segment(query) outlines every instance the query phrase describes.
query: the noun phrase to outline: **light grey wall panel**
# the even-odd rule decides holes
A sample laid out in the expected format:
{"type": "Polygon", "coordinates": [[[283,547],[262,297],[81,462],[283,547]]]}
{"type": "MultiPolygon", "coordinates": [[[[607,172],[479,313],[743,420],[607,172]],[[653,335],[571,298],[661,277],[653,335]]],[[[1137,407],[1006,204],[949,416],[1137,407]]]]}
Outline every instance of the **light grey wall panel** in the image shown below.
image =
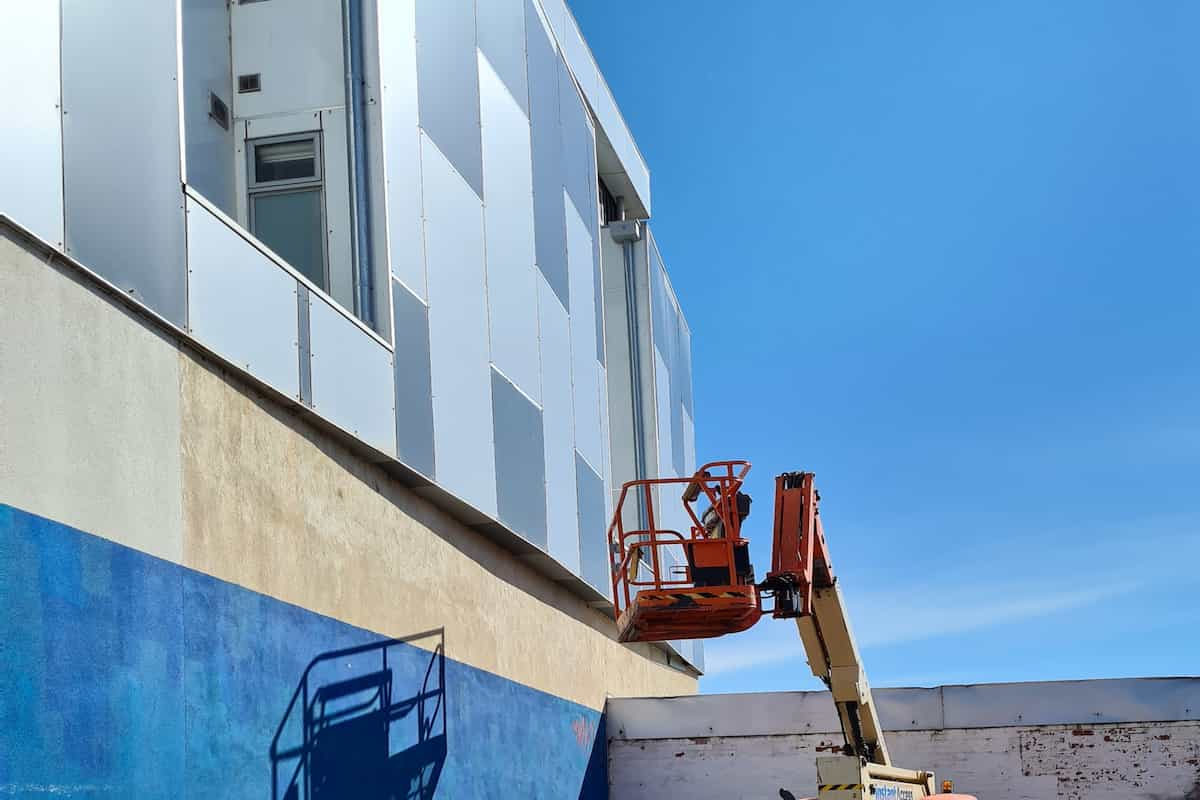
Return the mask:
{"type": "Polygon", "coordinates": [[[322,110],[320,115],[322,131],[322,152],[325,186],[325,207],[330,285],[330,295],[347,310],[355,311],[355,271],[353,267],[353,238],[351,210],[351,181],[348,142],[347,116],[344,108],[322,110]]]}
{"type": "Polygon", "coordinates": [[[542,549],[547,549],[547,514],[542,411],[500,374],[492,370],[492,396],[495,437],[495,460],[499,519],[542,549]]]}
{"type": "Polygon", "coordinates": [[[342,3],[328,0],[289,0],[284,2],[231,3],[232,23],[233,71],[235,75],[257,73],[261,75],[261,92],[234,94],[234,109],[238,117],[294,112],[300,110],[346,105],[345,64],[343,54],[343,20],[342,3]]]}
{"type": "Polygon", "coordinates": [[[551,286],[538,274],[538,314],[541,345],[540,349],[547,495],[548,551],[556,559],[575,572],[579,571],[578,516],[574,448],[574,432],[571,375],[570,324],[568,315],[551,286]]]}
{"type": "Polygon", "coordinates": [[[310,291],[310,327],[312,406],[315,411],[384,453],[396,455],[396,434],[392,353],[373,337],[319,296],[310,291]]]}
{"type": "Polygon", "coordinates": [[[577,448],[594,468],[600,470],[603,463],[600,415],[600,375],[602,368],[596,359],[596,325],[594,320],[595,306],[592,296],[593,288],[593,251],[595,246],[591,233],[570,202],[564,199],[568,245],[568,264],[571,296],[576,299],[570,315],[575,418],[575,440],[577,448]]]}
{"type": "Polygon", "coordinates": [[[698,467],[696,459],[695,427],[694,422],[690,414],[685,409],[682,413],[682,422],[684,445],[684,475],[691,475],[698,467]]]}
{"type": "Polygon", "coordinates": [[[383,134],[387,179],[386,198],[392,273],[421,299],[427,299],[426,278],[422,226],[418,93],[417,81],[415,0],[389,0],[378,4],[380,18],[383,134]]]}
{"type": "Polygon", "coordinates": [[[654,377],[656,412],[655,426],[657,437],[657,472],[654,477],[674,477],[673,452],[671,417],[670,381],[668,368],[661,354],[655,348],[654,353],[654,377]]]}
{"type": "Polygon", "coordinates": [[[237,210],[235,179],[233,124],[233,82],[231,69],[230,12],[226,0],[183,0],[184,89],[183,93],[186,157],[185,166],[186,182],[227,215],[236,218],[237,210]],[[222,100],[229,110],[228,128],[222,128],[210,114],[210,92],[222,100]]]}
{"type": "Polygon", "coordinates": [[[484,194],[479,119],[478,71],[476,51],[475,0],[416,0],[417,68],[420,88],[419,97],[420,123],[448,160],[470,185],[480,198],[484,194]]]}
{"type": "Polygon", "coordinates": [[[58,2],[7,3],[0,29],[0,76],[0,105],[8,111],[0,129],[0,213],[5,213],[46,241],[59,247],[63,244],[62,147],[62,121],[59,107],[60,89],[60,47],[58,2]]]}
{"type": "Polygon", "coordinates": [[[692,358],[691,333],[681,313],[680,318],[679,345],[679,355],[677,364],[680,374],[679,380],[683,391],[683,404],[688,413],[694,415],[692,373],[692,358]]]}
{"type": "Polygon", "coordinates": [[[565,64],[560,59],[558,67],[560,123],[562,147],[563,181],[576,210],[587,223],[589,230],[598,227],[595,208],[597,200],[594,188],[596,166],[593,135],[589,120],[589,114],[565,64]]]}
{"type": "Polygon", "coordinates": [[[582,570],[581,577],[599,591],[608,596],[611,592],[608,558],[605,492],[603,481],[577,452],[576,465],[579,518],[580,557],[582,570]]]}
{"type": "Polygon", "coordinates": [[[625,481],[632,480],[636,474],[634,443],[631,367],[624,257],[621,245],[613,241],[607,230],[602,230],[600,234],[604,278],[603,287],[603,312],[605,319],[604,333],[606,342],[607,359],[604,417],[610,431],[608,439],[610,450],[610,494],[615,495],[625,481]]]}
{"type": "Polygon", "coordinates": [[[540,403],[535,252],[529,123],[521,109],[513,99],[485,55],[479,56],[483,153],[486,178],[484,199],[491,358],[498,368],[526,394],[540,403]]]}
{"type": "Polygon", "coordinates": [[[397,456],[403,462],[431,478],[436,478],[428,309],[414,294],[394,279],[392,284],[395,341],[394,368],[396,402],[397,456]]]}
{"type": "Polygon", "coordinates": [[[136,0],[123,5],[120,13],[114,13],[109,5],[88,0],[62,0],[62,14],[66,247],[70,254],[178,325],[185,324],[185,244],[177,74],[177,22],[175,4],[156,0],[136,0]]]}
{"type": "Polygon", "coordinates": [[[570,309],[565,240],[561,134],[559,120],[559,57],[532,4],[535,0],[526,0],[527,49],[534,192],[537,265],[566,308],[570,309]]]}
{"type": "Polygon", "coordinates": [[[297,280],[223,221],[193,199],[187,198],[187,236],[189,283],[189,330],[201,343],[280,391],[294,398],[300,398],[297,298],[297,280]]]}
{"type": "Polygon", "coordinates": [[[524,113],[528,115],[528,90],[525,51],[525,0],[477,0],[476,10],[478,45],[524,113]]]}
{"type": "Polygon", "coordinates": [[[483,214],[481,201],[428,136],[421,136],[426,252],[429,281],[429,314],[435,442],[439,483],[485,513],[496,514],[496,494],[488,333],[488,314],[485,285],[483,214]]]}

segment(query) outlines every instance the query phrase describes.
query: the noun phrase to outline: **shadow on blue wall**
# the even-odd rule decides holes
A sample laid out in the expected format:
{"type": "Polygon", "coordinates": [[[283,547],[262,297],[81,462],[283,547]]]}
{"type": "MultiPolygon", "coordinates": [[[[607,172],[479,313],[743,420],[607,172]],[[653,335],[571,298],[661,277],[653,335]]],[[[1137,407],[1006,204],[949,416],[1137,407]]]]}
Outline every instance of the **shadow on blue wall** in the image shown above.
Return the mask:
{"type": "Polygon", "coordinates": [[[428,800],[434,796],[447,756],[444,631],[440,629],[398,639],[392,639],[320,654],[306,668],[282,718],[270,748],[273,800],[319,800],[352,797],[368,800],[428,800]],[[414,664],[412,641],[437,640],[425,664],[414,664]]]}

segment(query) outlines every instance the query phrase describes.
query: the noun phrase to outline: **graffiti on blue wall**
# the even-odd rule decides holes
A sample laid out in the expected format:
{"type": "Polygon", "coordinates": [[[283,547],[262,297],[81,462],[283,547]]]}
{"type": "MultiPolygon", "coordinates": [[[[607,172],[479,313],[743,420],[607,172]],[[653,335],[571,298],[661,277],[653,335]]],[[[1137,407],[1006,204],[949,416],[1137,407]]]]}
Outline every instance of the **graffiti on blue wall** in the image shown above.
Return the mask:
{"type": "Polygon", "coordinates": [[[182,796],[304,800],[335,798],[606,798],[603,718],[600,713],[445,657],[456,631],[449,628],[392,640],[7,506],[0,505],[0,797],[175,798],[182,796]]]}

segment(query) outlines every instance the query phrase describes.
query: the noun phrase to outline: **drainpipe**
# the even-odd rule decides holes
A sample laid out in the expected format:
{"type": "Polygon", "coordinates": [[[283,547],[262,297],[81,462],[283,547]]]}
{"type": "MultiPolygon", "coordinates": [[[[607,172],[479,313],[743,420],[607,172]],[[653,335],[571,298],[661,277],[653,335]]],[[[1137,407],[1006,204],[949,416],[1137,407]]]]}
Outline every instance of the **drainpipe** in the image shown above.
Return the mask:
{"type": "MultiPolygon", "coordinates": [[[[642,373],[637,321],[636,265],[634,244],[641,239],[641,221],[627,219],[625,198],[621,195],[617,199],[617,220],[609,224],[610,232],[615,242],[621,244],[624,264],[627,334],[629,347],[632,422],[634,443],[635,479],[643,479],[648,477],[645,441],[645,424],[641,381],[642,373]]],[[[643,496],[637,493],[637,510],[639,526],[643,530],[648,527],[648,515],[643,496]]]]}
{"type": "Polygon", "coordinates": [[[364,76],[362,0],[343,0],[343,43],[346,83],[348,150],[351,166],[350,170],[352,235],[352,257],[355,273],[355,302],[357,315],[370,327],[375,328],[374,283],[372,263],[370,207],[368,193],[365,108],[363,88],[364,76]]]}

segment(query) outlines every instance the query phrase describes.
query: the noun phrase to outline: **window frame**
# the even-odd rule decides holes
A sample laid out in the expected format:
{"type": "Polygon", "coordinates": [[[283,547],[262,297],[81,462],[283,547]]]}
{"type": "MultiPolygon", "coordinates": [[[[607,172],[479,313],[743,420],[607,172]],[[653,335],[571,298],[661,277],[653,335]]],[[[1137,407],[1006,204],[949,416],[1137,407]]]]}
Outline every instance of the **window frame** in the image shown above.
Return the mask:
{"type": "MultiPolygon", "coordinates": [[[[321,131],[306,131],[258,138],[246,139],[246,175],[247,219],[250,234],[260,241],[256,225],[256,199],[260,197],[285,195],[316,190],[319,196],[321,256],[321,281],[317,283],[319,289],[328,294],[331,287],[327,211],[326,206],[327,198],[323,154],[323,139],[321,131]],[[257,174],[257,154],[259,146],[297,142],[310,141],[313,147],[314,175],[305,177],[265,181],[259,181],[257,174]]],[[[301,274],[306,274],[299,267],[288,262],[291,267],[301,274]]]]}

